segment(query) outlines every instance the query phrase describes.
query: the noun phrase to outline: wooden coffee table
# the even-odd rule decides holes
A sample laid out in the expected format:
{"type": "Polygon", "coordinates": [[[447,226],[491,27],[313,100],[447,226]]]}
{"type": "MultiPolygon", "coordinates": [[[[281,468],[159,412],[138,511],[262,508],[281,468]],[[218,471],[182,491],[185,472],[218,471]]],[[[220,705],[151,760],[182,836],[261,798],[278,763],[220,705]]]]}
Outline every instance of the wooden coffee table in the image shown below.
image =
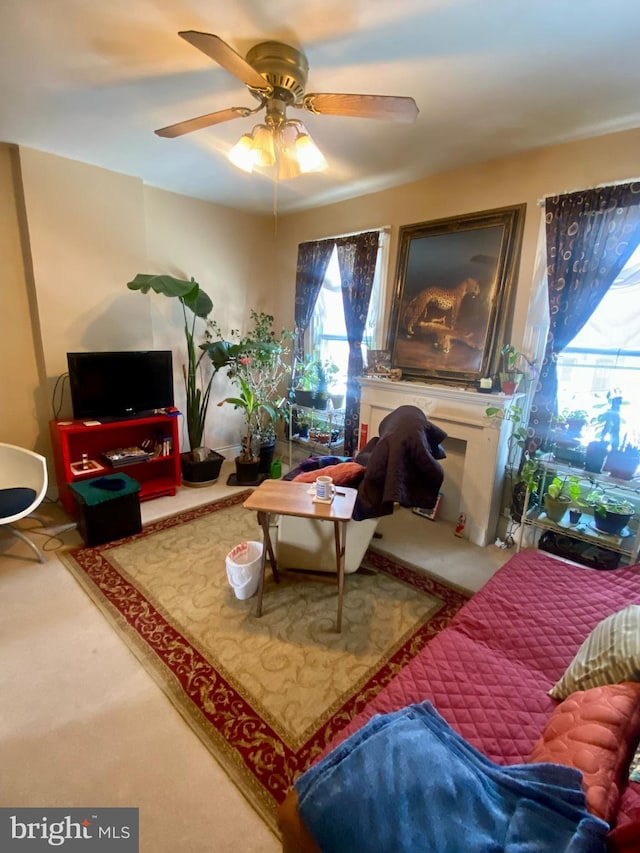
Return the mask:
{"type": "Polygon", "coordinates": [[[351,519],[357,493],[355,488],[337,487],[332,503],[317,503],[310,492],[311,484],[269,479],[256,488],[243,504],[246,509],[256,511],[258,519],[263,531],[264,539],[256,614],[259,618],[262,614],[262,603],[266,566],[267,552],[275,582],[279,582],[279,574],[269,529],[271,514],[285,515],[333,522],[335,534],[336,569],[338,588],[337,632],[341,632],[344,583],[345,548],[347,524],[351,519]]]}

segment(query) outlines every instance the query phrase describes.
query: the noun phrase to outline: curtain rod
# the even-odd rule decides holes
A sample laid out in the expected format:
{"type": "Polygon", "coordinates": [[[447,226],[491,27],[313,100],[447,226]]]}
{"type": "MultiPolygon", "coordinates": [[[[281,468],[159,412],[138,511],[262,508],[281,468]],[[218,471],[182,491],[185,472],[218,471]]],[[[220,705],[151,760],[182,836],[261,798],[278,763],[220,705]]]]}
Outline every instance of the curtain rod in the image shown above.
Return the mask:
{"type": "MultiPolygon", "coordinates": [[[[354,232],[348,232],[336,235],[334,234],[323,237],[315,238],[316,240],[339,239],[346,237],[354,236],[372,231],[376,231],[390,233],[391,229],[390,225],[383,226],[364,228],[354,232]]],[[[302,242],[314,242],[311,240],[306,240],[302,242]]]]}
{"type": "Polygon", "coordinates": [[[566,190],[560,193],[550,193],[543,197],[537,200],[537,204],[540,208],[545,205],[546,199],[560,195],[568,195],[577,192],[588,190],[598,189],[606,187],[620,186],[626,184],[635,183],[640,181],[640,178],[628,178],[615,181],[607,181],[585,187],[581,187],[571,190],[566,190]]]}

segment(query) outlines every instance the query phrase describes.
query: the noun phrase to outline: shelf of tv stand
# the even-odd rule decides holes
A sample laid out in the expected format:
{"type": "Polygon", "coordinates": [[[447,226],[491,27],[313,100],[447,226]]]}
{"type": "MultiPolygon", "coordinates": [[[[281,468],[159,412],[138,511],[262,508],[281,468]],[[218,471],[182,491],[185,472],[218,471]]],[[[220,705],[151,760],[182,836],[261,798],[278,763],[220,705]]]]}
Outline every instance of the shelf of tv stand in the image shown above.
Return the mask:
{"type": "Polygon", "coordinates": [[[162,496],[174,495],[181,482],[178,425],[178,417],[159,414],[116,421],[111,420],[90,425],[82,421],[56,420],[49,422],[60,501],[70,515],[76,515],[76,505],[70,485],[80,480],[123,472],[140,483],[140,501],[147,500],[162,496]],[[139,446],[144,439],[167,437],[171,443],[171,452],[141,461],[136,461],[120,466],[111,466],[100,455],[106,451],[120,447],[139,446]],[[83,454],[101,464],[102,470],[75,473],[71,468],[71,463],[81,461],[83,454]]]}

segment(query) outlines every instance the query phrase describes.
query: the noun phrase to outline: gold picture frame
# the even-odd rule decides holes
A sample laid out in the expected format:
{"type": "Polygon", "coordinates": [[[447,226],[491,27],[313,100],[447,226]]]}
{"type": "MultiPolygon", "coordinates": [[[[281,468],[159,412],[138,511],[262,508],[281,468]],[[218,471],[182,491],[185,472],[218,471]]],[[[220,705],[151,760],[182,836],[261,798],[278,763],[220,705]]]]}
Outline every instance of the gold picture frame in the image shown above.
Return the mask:
{"type": "Polygon", "coordinates": [[[433,380],[456,385],[477,386],[480,378],[493,375],[498,368],[499,350],[510,310],[520,257],[526,205],[522,204],[400,227],[395,292],[389,326],[388,347],[392,354],[392,367],[402,371],[403,378],[425,381],[433,380]]]}

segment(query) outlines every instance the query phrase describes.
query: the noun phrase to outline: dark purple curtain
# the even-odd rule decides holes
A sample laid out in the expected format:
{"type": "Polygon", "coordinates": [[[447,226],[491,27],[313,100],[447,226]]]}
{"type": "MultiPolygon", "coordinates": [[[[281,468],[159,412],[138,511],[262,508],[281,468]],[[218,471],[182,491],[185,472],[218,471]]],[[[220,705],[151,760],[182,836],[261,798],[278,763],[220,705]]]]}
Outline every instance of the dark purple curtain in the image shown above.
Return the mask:
{"type": "Polygon", "coordinates": [[[349,351],[347,389],[345,409],[345,455],[352,455],[356,452],[359,428],[360,400],[360,387],[357,380],[363,371],[362,342],[369,306],[376,265],[379,241],[379,232],[374,231],[343,238],[336,240],[349,351]]]}
{"type": "Polygon", "coordinates": [[[552,417],[557,413],[557,357],[584,326],[640,242],[640,182],[577,192],[547,199],[545,205],[548,292],[550,324],[545,353],[531,412],[530,424],[539,442],[545,440],[552,417]]]}
{"type": "Polygon", "coordinates": [[[295,324],[296,338],[294,355],[296,359],[304,360],[304,335],[309,325],[318,296],[323,283],[328,265],[335,243],[334,239],[301,243],[298,248],[295,300],[295,324]]]}

